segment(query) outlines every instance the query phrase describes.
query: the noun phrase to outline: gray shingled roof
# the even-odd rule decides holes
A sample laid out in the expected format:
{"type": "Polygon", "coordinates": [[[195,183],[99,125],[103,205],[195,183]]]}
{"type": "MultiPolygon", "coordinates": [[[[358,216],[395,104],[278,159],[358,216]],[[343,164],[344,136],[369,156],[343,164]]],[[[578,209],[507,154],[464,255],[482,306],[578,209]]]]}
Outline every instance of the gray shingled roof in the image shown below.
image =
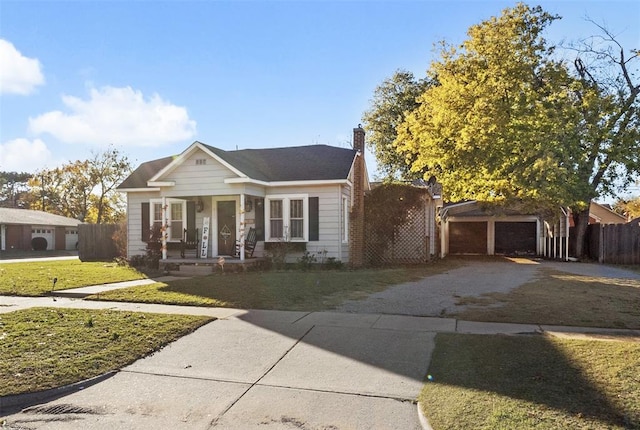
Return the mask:
{"type": "MultiPolygon", "coordinates": [[[[250,149],[231,151],[227,151],[204,144],[201,144],[234,168],[255,180],[270,182],[347,179],[354,158],[356,154],[355,150],[322,145],[317,145],[264,149],[250,149]]],[[[144,163],[133,172],[118,188],[122,189],[131,188],[145,188],[149,179],[172,161],[173,157],[165,158],[144,163]]]]}
{"type": "Polygon", "coordinates": [[[143,163],[128,176],[117,188],[119,189],[142,188],[146,188],[148,180],[165,167],[175,158],[175,155],[143,163]]]}
{"type": "Polygon", "coordinates": [[[40,211],[24,209],[8,208],[0,208],[0,224],[15,225],[31,225],[54,226],[75,227],[82,223],[79,220],[62,216],[40,211]]]}

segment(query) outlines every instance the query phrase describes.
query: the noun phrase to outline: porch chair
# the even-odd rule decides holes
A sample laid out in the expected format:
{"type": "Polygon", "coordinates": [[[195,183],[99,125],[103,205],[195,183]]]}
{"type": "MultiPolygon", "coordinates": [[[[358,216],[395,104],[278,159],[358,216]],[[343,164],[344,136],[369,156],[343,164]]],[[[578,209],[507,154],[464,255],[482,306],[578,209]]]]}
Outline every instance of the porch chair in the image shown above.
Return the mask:
{"type": "Polygon", "coordinates": [[[199,254],[198,250],[199,246],[199,231],[197,228],[193,229],[187,229],[185,228],[183,232],[183,237],[180,242],[180,252],[181,258],[185,258],[188,253],[191,258],[199,258],[199,254]]]}
{"type": "MultiPolygon", "coordinates": [[[[252,227],[249,229],[244,242],[245,257],[252,258],[255,247],[257,242],[256,235],[256,229],[252,227]]],[[[238,240],[236,243],[236,256],[240,257],[240,243],[238,240]]]]}

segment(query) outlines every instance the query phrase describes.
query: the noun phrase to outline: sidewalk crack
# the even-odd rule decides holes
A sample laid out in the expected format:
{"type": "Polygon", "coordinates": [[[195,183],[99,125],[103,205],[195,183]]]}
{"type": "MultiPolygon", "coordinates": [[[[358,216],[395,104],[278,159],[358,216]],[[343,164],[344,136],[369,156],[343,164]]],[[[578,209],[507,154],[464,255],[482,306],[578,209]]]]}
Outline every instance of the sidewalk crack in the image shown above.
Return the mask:
{"type": "Polygon", "coordinates": [[[297,340],[294,344],[283,353],[272,365],[255,381],[239,396],[227,407],[215,418],[210,422],[209,428],[216,427],[220,419],[236,404],[254,387],[259,384],[262,379],[273,370],[275,366],[279,364],[305,337],[316,327],[313,325],[301,336],[297,340]]]}

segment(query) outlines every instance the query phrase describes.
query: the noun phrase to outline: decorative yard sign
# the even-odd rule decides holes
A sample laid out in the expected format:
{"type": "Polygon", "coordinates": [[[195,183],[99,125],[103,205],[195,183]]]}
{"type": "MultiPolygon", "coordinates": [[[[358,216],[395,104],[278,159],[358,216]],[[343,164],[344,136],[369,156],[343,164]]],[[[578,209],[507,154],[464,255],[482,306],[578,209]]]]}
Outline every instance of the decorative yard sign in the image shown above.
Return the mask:
{"type": "Polygon", "coordinates": [[[200,258],[207,258],[208,250],[208,246],[209,228],[210,218],[208,217],[204,217],[203,220],[202,234],[201,243],[200,254],[200,258]]]}

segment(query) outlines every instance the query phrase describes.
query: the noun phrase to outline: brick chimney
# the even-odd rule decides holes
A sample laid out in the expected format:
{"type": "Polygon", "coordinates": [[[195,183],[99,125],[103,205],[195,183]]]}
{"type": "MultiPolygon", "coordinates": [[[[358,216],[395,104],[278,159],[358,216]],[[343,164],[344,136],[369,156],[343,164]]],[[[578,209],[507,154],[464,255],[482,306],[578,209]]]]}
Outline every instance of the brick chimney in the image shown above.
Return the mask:
{"type": "Polygon", "coordinates": [[[365,148],[365,132],[359,123],[358,127],[353,129],[353,149],[356,150],[356,155],[353,168],[352,209],[351,207],[350,226],[349,232],[350,234],[350,263],[352,267],[360,267],[364,266],[364,246],[365,242],[364,227],[364,198],[365,176],[364,150],[365,148]]]}

